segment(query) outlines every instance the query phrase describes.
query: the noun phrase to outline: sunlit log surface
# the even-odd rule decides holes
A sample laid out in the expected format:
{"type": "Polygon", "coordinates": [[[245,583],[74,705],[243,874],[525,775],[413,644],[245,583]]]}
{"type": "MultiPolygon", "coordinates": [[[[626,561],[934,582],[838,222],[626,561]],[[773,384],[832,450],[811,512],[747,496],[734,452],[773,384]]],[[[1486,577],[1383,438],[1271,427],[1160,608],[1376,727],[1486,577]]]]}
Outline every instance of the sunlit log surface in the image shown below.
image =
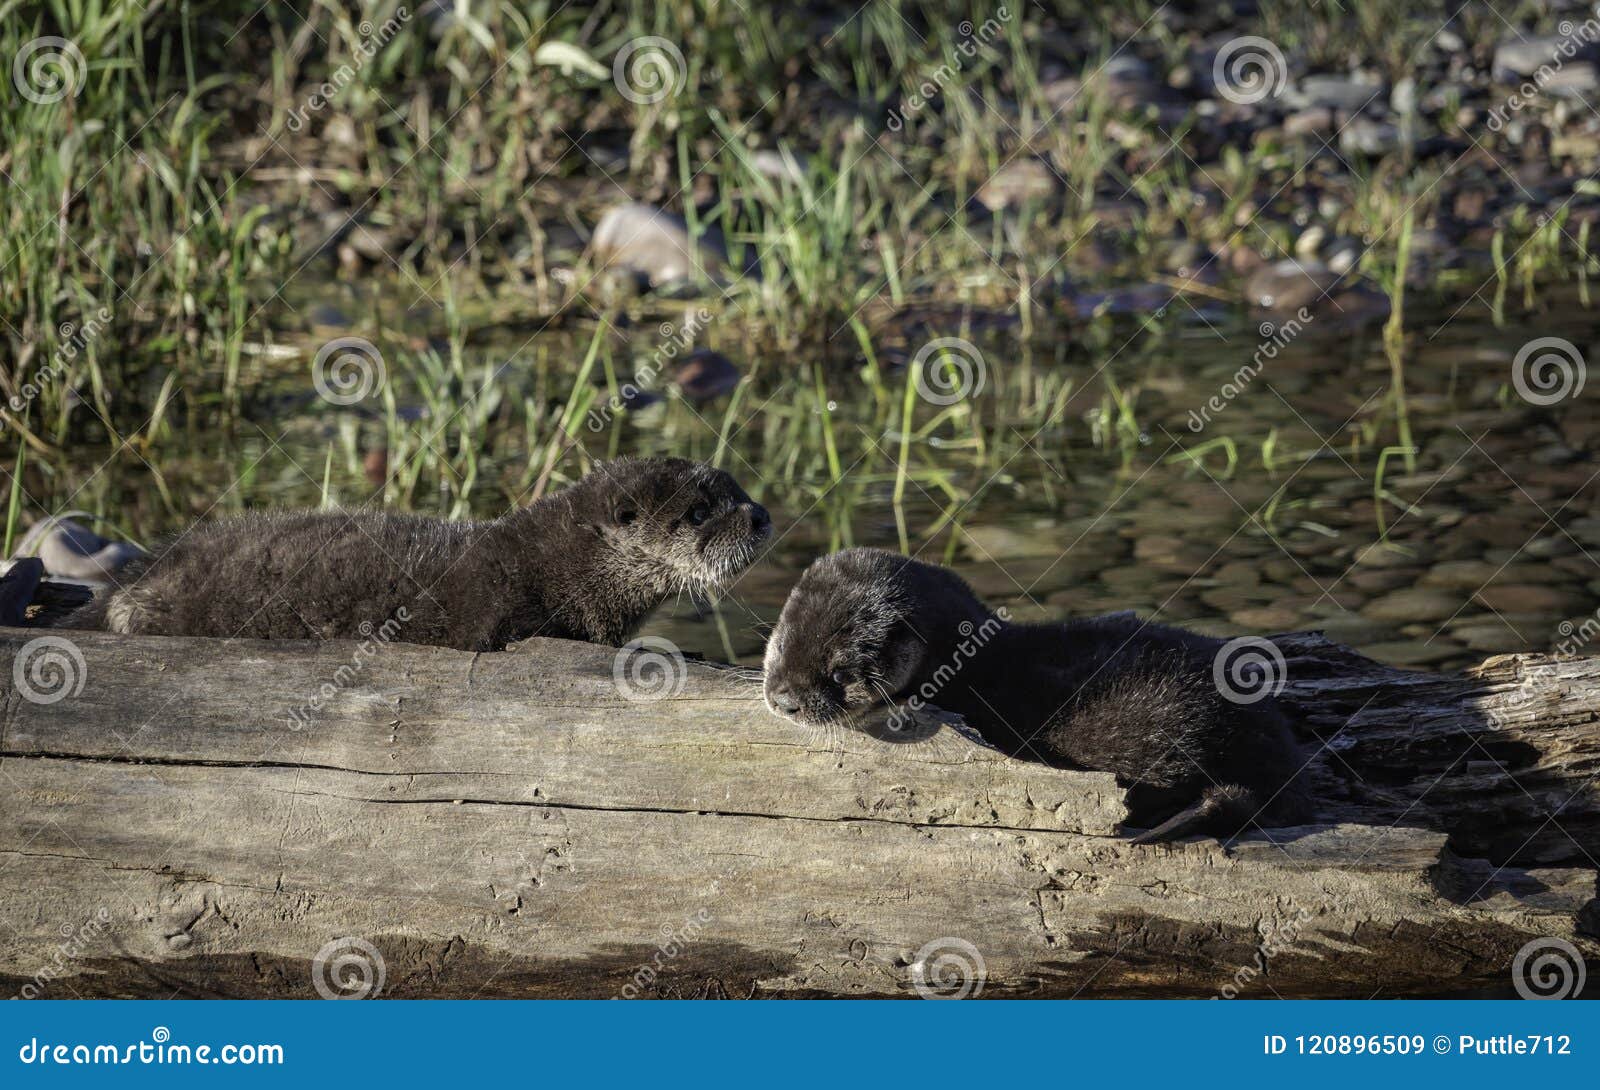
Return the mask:
{"type": "Polygon", "coordinates": [[[1242,838],[1136,847],[1119,834],[1125,797],[1112,775],[1055,770],[1002,757],[946,725],[914,744],[806,732],[768,714],[748,672],[667,662],[667,685],[611,649],[544,639],[495,655],[397,644],[236,642],[67,633],[81,660],[58,648],[59,678],[19,652],[50,629],[0,629],[5,706],[0,732],[0,979],[8,993],[51,996],[677,996],[915,996],[921,991],[993,996],[1324,996],[1513,994],[1512,964],[1531,941],[1563,940],[1600,965],[1595,856],[1600,824],[1600,659],[1502,656],[1457,676],[1390,670],[1312,635],[1277,638],[1288,657],[1287,700],[1302,720],[1325,823],[1242,838]]]}

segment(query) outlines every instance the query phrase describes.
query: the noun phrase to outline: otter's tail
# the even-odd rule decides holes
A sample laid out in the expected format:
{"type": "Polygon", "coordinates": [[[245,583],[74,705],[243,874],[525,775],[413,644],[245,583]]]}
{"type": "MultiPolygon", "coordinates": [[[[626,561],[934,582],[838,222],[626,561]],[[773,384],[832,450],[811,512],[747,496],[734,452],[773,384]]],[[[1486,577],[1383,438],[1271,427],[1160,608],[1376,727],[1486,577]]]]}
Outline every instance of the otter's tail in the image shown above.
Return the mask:
{"type": "Polygon", "coordinates": [[[1309,796],[1300,783],[1292,779],[1270,797],[1264,797],[1260,790],[1236,784],[1214,785],[1203,790],[1198,800],[1156,826],[1132,838],[1132,843],[1146,844],[1199,834],[1210,834],[1225,838],[1231,838],[1260,823],[1277,826],[1304,823],[1315,819],[1309,796]]]}
{"type": "Polygon", "coordinates": [[[1203,791],[1199,800],[1153,828],[1131,838],[1133,844],[1146,844],[1175,839],[1192,834],[1218,831],[1218,827],[1225,823],[1232,826],[1234,831],[1254,813],[1254,792],[1239,785],[1225,785],[1207,788],[1203,791]]]}

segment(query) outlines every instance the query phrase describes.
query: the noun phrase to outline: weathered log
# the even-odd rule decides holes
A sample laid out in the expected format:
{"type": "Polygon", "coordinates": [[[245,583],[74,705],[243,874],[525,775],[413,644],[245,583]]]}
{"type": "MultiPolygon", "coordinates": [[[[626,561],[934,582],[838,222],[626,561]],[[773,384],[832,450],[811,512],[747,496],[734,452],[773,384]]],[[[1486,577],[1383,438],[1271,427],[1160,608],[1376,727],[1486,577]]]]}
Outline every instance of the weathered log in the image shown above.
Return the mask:
{"type": "Polygon", "coordinates": [[[1595,773],[1600,764],[1600,660],[1502,656],[1460,676],[1392,671],[1311,635],[1278,638],[1289,657],[1287,701],[1303,721],[1324,824],[1142,847],[1117,834],[1127,803],[1114,777],[1009,760],[951,728],[902,746],[861,734],[814,736],[766,713],[749,672],[664,662],[672,682],[658,700],[628,700],[639,662],[602,647],[543,640],[493,655],[376,642],[315,644],[118,637],[70,631],[69,678],[48,691],[25,651],[40,629],[2,629],[0,747],[0,979],[11,994],[307,996],[381,960],[383,996],[916,995],[918,983],[961,991],[995,995],[1383,995],[1512,993],[1512,963],[1530,941],[1562,940],[1599,965],[1595,773]]]}

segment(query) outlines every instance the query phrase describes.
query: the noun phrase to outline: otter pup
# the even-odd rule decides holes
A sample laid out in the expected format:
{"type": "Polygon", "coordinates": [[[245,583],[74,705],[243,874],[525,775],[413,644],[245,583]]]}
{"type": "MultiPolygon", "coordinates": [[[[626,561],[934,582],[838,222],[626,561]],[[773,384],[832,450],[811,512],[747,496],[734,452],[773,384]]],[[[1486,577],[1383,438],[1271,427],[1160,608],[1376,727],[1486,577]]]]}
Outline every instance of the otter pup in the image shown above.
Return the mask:
{"type": "Polygon", "coordinates": [[[487,522],[447,522],[437,518],[365,510],[258,514],[196,526],[119,577],[120,584],[61,621],[63,627],[101,628],[120,633],[286,639],[360,638],[395,620],[395,640],[477,651],[498,650],[517,640],[538,635],[620,645],[668,595],[683,590],[709,590],[741,572],[753,561],[771,529],[769,516],[722,470],[678,458],[609,461],[561,492],[487,522]]]}
{"type": "Polygon", "coordinates": [[[1295,780],[1298,750],[1284,718],[1269,696],[1254,703],[1234,703],[1219,690],[1212,671],[1223,641],[1121,615],[1051,624],[1019,624],[989,610],[954,572],[880,550],[855,548],[821,558],[808,568],[786,602],[765,654],[765,697],[773,712],[805,725],[846,721],[877,705],[927,701],[957,713],[1002,751],[1060,766],[1112,772],[1132,782],[1135,816],[1168,818],[1137,839],[1142,842],[1203,830],[1229,835],[1252,823],[1293,824],[1309,819],[1307,804],[1295,780]]]}

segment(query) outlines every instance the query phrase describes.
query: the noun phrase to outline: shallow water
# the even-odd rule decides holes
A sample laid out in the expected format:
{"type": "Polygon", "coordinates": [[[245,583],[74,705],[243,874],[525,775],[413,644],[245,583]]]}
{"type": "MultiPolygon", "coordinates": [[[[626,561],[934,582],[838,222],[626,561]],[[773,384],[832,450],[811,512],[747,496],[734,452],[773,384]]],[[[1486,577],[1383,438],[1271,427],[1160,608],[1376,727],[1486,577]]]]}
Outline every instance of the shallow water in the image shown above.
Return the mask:
{"type": "MultiPolygon", "coordinates": [[[[1491,283],[1478,296],[1407,300],[1403,414],[1379,327],[1333,329],[1313,322],[1292,338],[1253,315],[1199,304],[1084,323],[1041,316],[1032,331],[957,310],[878,328],[872,338],[888,401],[873,394],[851,331],[834,338],[818,391],[812,358],[746,344],[713,322],[699,339],[733,357],[748,378],[738,398],[693,406],[675,398],[580,433],[587,454],[668,452],[715,458],[774,510],[778,533],[770,553],[717,604],[675,602],[646,629],[714,659],[752,661],[797,574],[815,555],[848,543],[901,548],[901,532],[922,558],[953,563],[987,599],[1030,619],[1124,610],[1220,634],[1318,629],[1390,663],[1442,669],[1511,649],[1579,650],[1600,601],[1600,530],[1589,450],[1597,429],[1583,393],[1535,406],[1512,386],[1513,357],[1533,337],[1562,337],[1585,352],[1598,324],[1571,289],[1552,289],[1533,312],[1493,322],[1491,283]],[[903,503],[894,502],[904,358],[933,336],[965,336],[982,354],[985,388],[939,421],[939,407],[919,400],[903,503]],[[835,484],[820,434],[819,396],[826,396],[841,473],[835,484]],[[1245,384],[1228,386],[1259,348],[1288,340],[1245,384]],[[1416,452],[1413,468],[1400,450],[1402,414],[1416,452]],[[1112,387],[1132,406],[1119,428],[1112,387]]],[[[548,328],[468,316],[457,378],[451,379],[444,315],[404,285],[385,292],[332,282],[299,288],[257,342],[293,347],[246,357],[252,380],[243,418],[219,428],[194,411],[160,452],[77,448],[66,466],[30,470],[25,518],[76,507],[104,514],[145,543],[196,518],[254,506],[321,503],[371,502],[454,515],[492,516],[527,491],[549,449],[548,431],[530,439],[527,421],[556,415],[596,327],[587,317],[548,328]],[[346,334],[385,343],[387,393],[344,408],[318,399],[307,376],[317,345],[346,334]],[[440,406],[466,402],[486,411],[468,432],[440,406]],[[433,348],[445,369],[431,379],[404,362],[433,348]],[[383,479],[367,454],[402,437],[383,479]],[[462,449],[483,446],[475,465],[462,449]]],[[[660,354],[664,321],[679,321],[691,302],[661,304],[603,341],[619,380],[660,354]]],[[[556,479],[580,469],[571,453],[559,462],[556,479]]]]}

